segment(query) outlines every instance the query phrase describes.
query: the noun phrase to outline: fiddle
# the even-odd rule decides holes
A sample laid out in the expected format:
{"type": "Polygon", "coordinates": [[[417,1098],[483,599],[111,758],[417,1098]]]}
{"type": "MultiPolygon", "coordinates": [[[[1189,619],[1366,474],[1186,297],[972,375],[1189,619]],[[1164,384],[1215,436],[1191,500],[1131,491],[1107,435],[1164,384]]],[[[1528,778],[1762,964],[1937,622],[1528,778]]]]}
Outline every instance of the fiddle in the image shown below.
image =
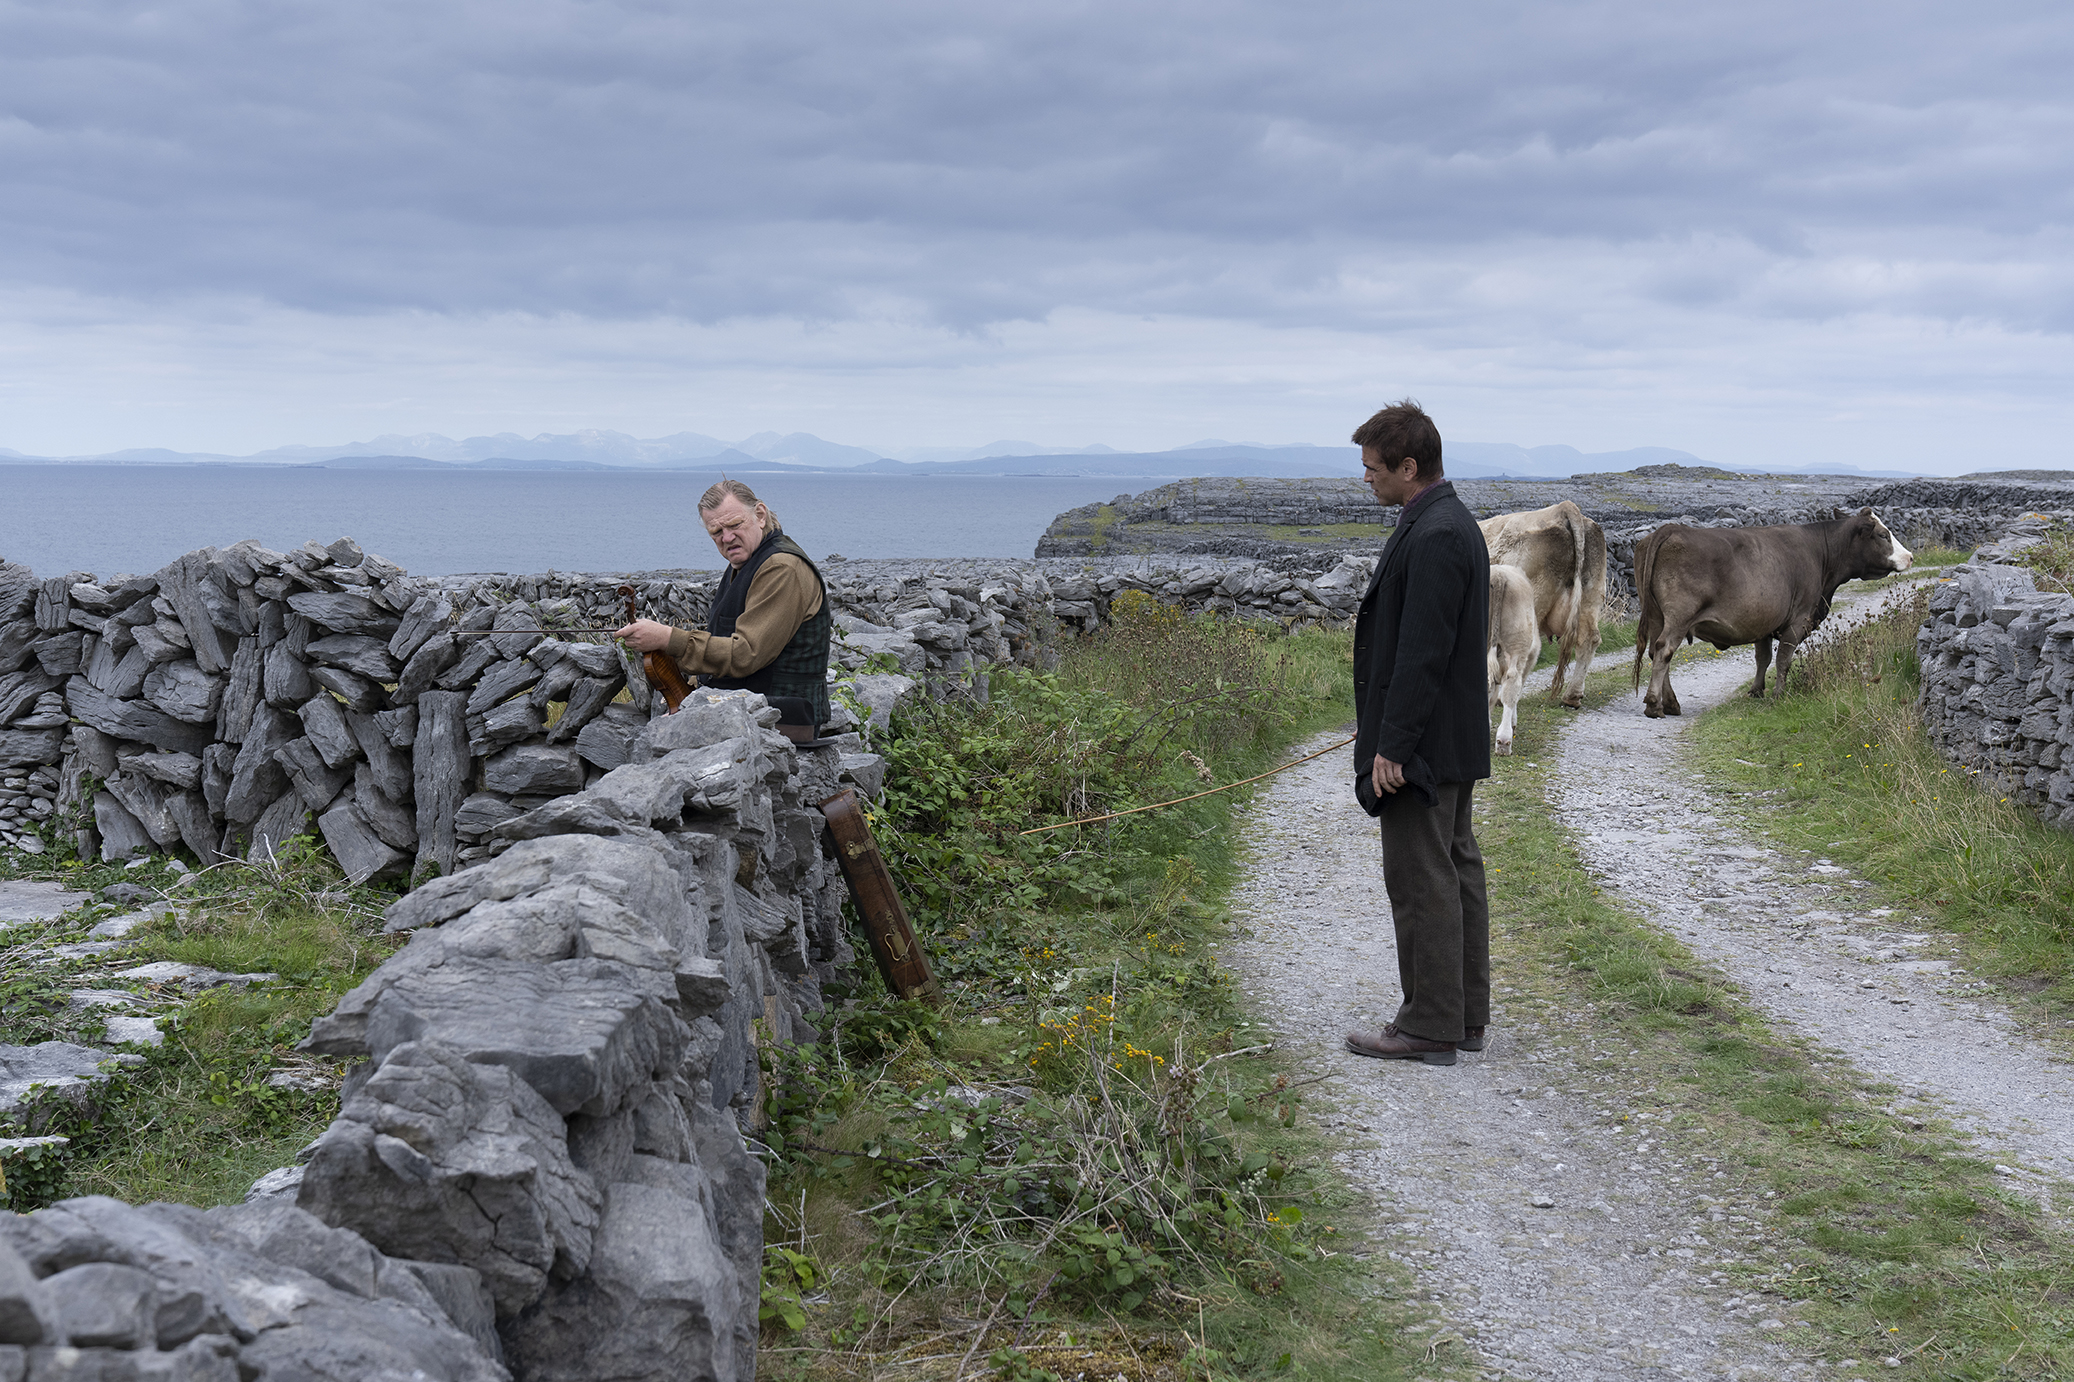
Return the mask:
{"type": "MultiPolygon", "coordinates": [[[[675,713],[690,690],[678,666],[665,649],[644,653],[643,670],[648,684],[664,697],[668,713],[675,713]]],[[[636,607],[637,590],[632,584],[618,587],[618,593],[624,598],[626,620],[630,625],[639,618],[636,607]]]]}

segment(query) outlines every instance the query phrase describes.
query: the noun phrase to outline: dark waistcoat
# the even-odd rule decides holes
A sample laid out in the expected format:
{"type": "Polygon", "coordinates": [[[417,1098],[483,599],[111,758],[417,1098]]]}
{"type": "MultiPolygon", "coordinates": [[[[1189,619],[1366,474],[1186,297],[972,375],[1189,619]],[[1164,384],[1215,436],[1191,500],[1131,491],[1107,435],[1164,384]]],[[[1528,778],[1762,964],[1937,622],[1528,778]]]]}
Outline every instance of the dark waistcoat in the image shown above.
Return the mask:
{"type": "Polygon", "coordinates": [[[830,718],[826,676],[833,623],[824,578],[804,551],[781,532],[768,535],[740,567],[727,570],[715,594],[706,625],[713,636],[731,636],[747,603],[748,595],[758,570],[769,557],[783,551],[807,564],[821,590],[820,609],[801,624],[774,660],[745,677],[701,676],[701,684],[719,689],[746,689],[768,696],[790,696],[807,700],[818,726],[830,718]]]}

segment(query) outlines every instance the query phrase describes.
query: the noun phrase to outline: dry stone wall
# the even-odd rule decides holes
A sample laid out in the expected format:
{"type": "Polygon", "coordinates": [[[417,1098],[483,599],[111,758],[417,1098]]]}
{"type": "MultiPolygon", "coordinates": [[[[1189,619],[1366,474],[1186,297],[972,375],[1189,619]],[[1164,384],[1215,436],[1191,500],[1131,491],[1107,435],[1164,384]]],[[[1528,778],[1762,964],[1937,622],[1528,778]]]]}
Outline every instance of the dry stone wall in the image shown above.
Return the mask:
{"type": "Polygon", "coordinates": [[[822,820],[814,806],[842,788],[841,756],[831,750],[796,751],[759,695],[698,690],[677,713],[644,727],[621,764],[590,786],[498,823],[493,858],[415,889],[387,910],[387,929],[412,932],[410,943],[315,1024],[305,1049],[355,1061],[338,1118],[310,1150],[295,1192],[300,1207],[399,1258],[466,1265],[482,1277],[507,1365],[518,1379],[753,1379],[761,1265],[764,1168],[746,1150],[739,1123],[759,1091],[756,1042],[813,1040],[819,981],[851,957],[840,941],[840,876],[821,848],[822,820]]]}
{"type": "Polygon", "coordinates": [[[2010,796],[2033,807],[2047,824],[2074,831],[2074,594],[2039,589],[2032,570],[1991,560],[2009,554],[2006,547],[1985,550],[1932,589],[1917,644],[1922,679],[1921,706],[1927,730],[1948,760],[1977,772],[2010,796]]]}
{"type": "MultiPolygon", "coordinates": [[[[251,541],[191,553],[150,576],[38,575],[0,561],[0,846],[40,851],[60,827],[86,852],[112,859],[182,847],[203,863],[273,848],[310,821],[354,880],[448,871],[489,857],[499,824],[592,783],[623,762],[636,735],[661,708],[602,633],[621,621],[620,583],[636,584],[642,613],[682,626],[703,621],[717,572],[417,578],[342,539],[276,554],[251,541]]],[[[1123,592],[1290,626],[1349,619],[1374,562],[1371,554],[1323,561],[1210,557],[921,562],[826,561],[836,619],[837,731],[884,721],[891,702],[919,685],[984,693],[987,667],[1041,662],[1059,629],[1093,630],[1123,592]]],[[[860,762],[860,786],[876,791],[875,769],[860,762]]]]}
{"type": "MultiPolygon", "coordinates": [[[[943,686],[971,681],[991,665],[1036,665],[1059,628],[1088,632],[1108,619],[1111,600],[1125,591],[1141,591],[1165,602],[1293,625],[1328,623],[1352,617],[1376,553],[1289,554],[1268,559],[1200,555],[1016,560],[825,560],[821,563],[837,625],[831,660],[839,675],[858,672],[884,654],[901,675],[943,686]]],[[[534,604],[570,624],[605,627],[621,618],[620,584],[634,584],[641,614],[681,627],[703,623],[719,573],[685,571],[625,574],[476,575],[439,582],[456,609],[494,608],[513,599],[534,604]]]]}
{"type": "MultiPolygon", "coordinates": [[[[0,1254],[0,1316],[15,1285],[31,1326],[0,1332],[0,1379],[57,1348],[106,1347],[125,1356],[95,1377],[753,1378],[764,1178],[739,1129],[758,1094],[757,1041],[814,1041],[821,984],[853,961],[840,918],[844,889],[816,806],[845,787],[876,795],[884,766],[856,734],[804,751],[781,735],[762,696],[701,690],[667,718],[611,647],[532,631],[563,611],[513,600],[465,605],[343,540],[282,555],[249,543],[190,554],[150,577],[41,579],[0,564],[0,751],[23,799],[0,844],[43,845],[17,822],[57,821],[106,858],[180,846],[205,863],[275,846],[310,821],[356,881],[438,865],[388,916],[415,938],[313,1029],[309,1049],[354,1061],[339,1118],[299,1167],[265,1178],[256,1194],[293,1197],[365,1256],[463,1272],[485,1302],[461,1351],[433,1319],[431,1341],[319,1291],[320,1311],[262,1322],[232,1312],[197,1337],[75,1323],[67,1311],[165,1312],[185,1277],[146,1287],[132,1247],[97,1247],[14,1274],[0,1254]],[[318,1369],[286,1344],[298,1319],[319,1328],[335,1311],[339,1349],[394,1335],[378,1367],[318,1369]]],[[[32,1231],[6,1217],[0,1237],[32,1231]]]]}

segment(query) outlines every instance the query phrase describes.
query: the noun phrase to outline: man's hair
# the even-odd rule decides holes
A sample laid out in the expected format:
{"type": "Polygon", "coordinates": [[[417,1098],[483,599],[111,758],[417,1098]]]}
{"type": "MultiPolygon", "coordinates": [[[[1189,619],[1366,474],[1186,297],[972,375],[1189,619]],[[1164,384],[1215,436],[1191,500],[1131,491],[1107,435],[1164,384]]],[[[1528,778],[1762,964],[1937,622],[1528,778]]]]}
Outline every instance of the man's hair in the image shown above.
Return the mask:
{"type": "Polygon", "coordinates": [[[1378,451],[1386,467],[1394,470],[1406,458],[1417,460],[1417,478],[1424,480],[1443,475],[1443,453],[1441,437],[1434,423],[1415,400],[1407,398],[1380,410],[1353,432],[1351,440],[1364,449],[1373,448],[1378,451]]]}
{"type": "MultiPolygon", "coordinates": [[[[704,512],[716,509],[727,497],[731,496],[741,501],[753,514],[759,506],[760,502],[752,489],[742,482],[724,478],[703,493],[698,503],[699,511],[704,512]]],[[[774,512],[764,505],[764,512],[768,518],[766,532],[778,531],[781,526],[774,512]]]]}

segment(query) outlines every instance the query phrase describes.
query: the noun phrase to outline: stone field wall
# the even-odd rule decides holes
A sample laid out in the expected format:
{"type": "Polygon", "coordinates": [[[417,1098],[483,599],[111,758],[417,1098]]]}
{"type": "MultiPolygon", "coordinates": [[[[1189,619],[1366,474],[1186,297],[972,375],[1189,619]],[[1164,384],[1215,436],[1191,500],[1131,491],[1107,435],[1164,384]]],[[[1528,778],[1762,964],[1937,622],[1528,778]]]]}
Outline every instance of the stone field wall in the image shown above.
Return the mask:
{"type": "MultiPolygon", "coordinates": [[[[1287,554],[1266,560],[1215,556],[959,560],[829,560],[822,565],[838,628],[831,659],[841,673],[864,669],[875,655],[888,654],[899,673],[939,684],[967,680],[989,665],[1038,663],[1045,644],[1060,627],[1087,632],[1107,620],[1112,598],[1131,589],[1171,603],[1299,625],[1351,618],[1376,554],[1287,554]]],[[[608,628],[624,618],[619,585],[634,584],[641,614],[679,627],[702,625],[720,573],[687,571],[614,575],[558,573],[441,578],[439,583],[457,608],[485,607],[516,599],[564,610],[571,624],[608,628]]]]}
{"type": "Polygon", "coordinates": [[[795,749],[760,696],[702,691],[634,737],[626,762],[589,787],[498,824],[496,857],[420,886],[387,909],[386,928],[411,940],[315,1024],[303,1049],[351,1061],[339,1116],[294,1166],[262,1178],[245,1205],[207,1210],[81,1198],[26,1216],[0,1215],[0,1376],[193,1379],[422,1378],[445,1382],[752,1382],[756,1364],[765,1172],[744,1142],[740,1118],[758,1095],[757,1042],[812,1040],[818,981],[849,958],[834,925],[843,888],[820,847],[819,803],[843,787],[841,754],[795,749]]]}
{"type": "Polygon", "coordinates": [[[108,859],[181,847],[204,864],[273,848],[310,822],[355,881],[420,871],[436,875],[391,907],[388,925],[415,938],[316,1026],[309,1049],[352,1060],[340,1118],[299,1167],[264,1183],[299,1200],[365,1262],[408,1261],[418,1277],[475,1282],[467,1328],[404,1302],[426,1322],[416,1335],[385,1326],[395,1293],[358,1305],[314,1288],[266,1316],[236,1293],[196,1331],[163,1323],[177,1303],[211,1291],[217,1226],[121,1218],[127,1237],[43,1252],[37,1222],[71,1235],[81,1201],[0,1225],[22,1262],[0,1253],[0,1379],[53,1349],[110,1348],[107,1377],[507,1376],[539,1378],[753,1378],[763,1181],[739,1128],[759,1092],[756,1042],[815,1040],[821,983],[854,960],[843,935],[841,880],[816,806],[845,788],[876,795],[884,766],[856,734],[804,751],[779,734],[761,696],[701,690],[666,718],[611,645],[526,632],[559,611],[516,603],[463,604],[343,540],[282,555],[250,543],[192,553],[148,578],[43,578],[0,564],[0,769],[7,792],[0,845],[37,849],[65,836],[108,859]],[[319,1370],[302,1353],[324,1341],[382,1364],[319,1370]],[[455,1351],[454,1329],[486,1338],[455,1351]]]}
{"type": "MultiPolygon", "coordinates": [[[[1928,601],[1929,616],[1916,638],[1922,677],[1922,712],[1928,732],[1949,761],[1976,771],[2015,799],[2032,806],[2048,824],[2074,831],[2074,594],[2039,588],[2032,570],[1976,558],[1933,588],[1928,601]]],[[[2006,550],[1980,553],[1992,559],[2006,550]]]]}

